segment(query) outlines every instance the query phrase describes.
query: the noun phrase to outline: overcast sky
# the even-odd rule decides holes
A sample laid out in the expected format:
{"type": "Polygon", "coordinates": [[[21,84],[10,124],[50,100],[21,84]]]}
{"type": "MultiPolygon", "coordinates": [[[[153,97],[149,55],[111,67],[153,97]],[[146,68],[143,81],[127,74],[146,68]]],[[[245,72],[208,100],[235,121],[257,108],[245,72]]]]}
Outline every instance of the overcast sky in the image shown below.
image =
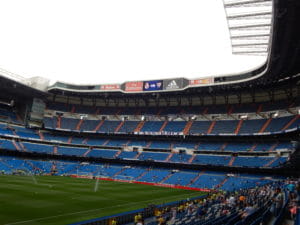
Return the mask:
{"type": "Polygon", "coordinates": [[[0,67],[11,72],[27,77],[38,76],[46,77],[54,81],[59,80],[71,83],[98,84],[120,83],[126,81],[157,79],[172,77],[200,78],[206,76],[239,72],[253,68],[263,63],[265,57],[232,56],[229,35],[222,0],[25,0],[0,0],[0,22],[1,26],[0,45],[0,67]]]}

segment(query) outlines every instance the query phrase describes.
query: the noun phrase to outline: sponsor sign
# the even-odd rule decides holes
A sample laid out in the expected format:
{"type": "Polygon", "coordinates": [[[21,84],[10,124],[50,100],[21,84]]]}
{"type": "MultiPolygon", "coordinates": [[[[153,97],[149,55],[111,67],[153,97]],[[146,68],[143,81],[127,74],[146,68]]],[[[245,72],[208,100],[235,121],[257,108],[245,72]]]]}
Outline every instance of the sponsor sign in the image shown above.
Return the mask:
{"type": "Polygon", "coordinates": [[[145,81],[143,85],[143,90],[146,91],[153,91],[162,90],[163,86],[163,81],[161,80],[158,80],[154,81],[145,81]]]}
{"type": "Polygon", "coordinates": [[[125,91],[130,92],[138,92],[143,91],[143,83],[142,81],[140,82],[129,82],[125,83],[125,91]]]}
{"type": "Polygon", "coordinates": [[[189,85],[192,86],[196,86],[200,85],[198,86],[202,85],[211,84],[213,83],[213,78],[202,78],[204,79],[200,79],[190,80],[189,85]]]}
{"type": "Polygon", "coordinates": [[[164,80],[163,84],[164,88],[164,90],[174,90],[183,88],[183,79],[167,79],[169,80],[164,80]]]}
{"type": "Polygon", "coordinates": [[[106,90],[104,91],[115,90],[119,90],[120,89],[120,85],[118,84],[105,84],[107,85],[102,85],[100,86],[100,90],[106,90]]]}

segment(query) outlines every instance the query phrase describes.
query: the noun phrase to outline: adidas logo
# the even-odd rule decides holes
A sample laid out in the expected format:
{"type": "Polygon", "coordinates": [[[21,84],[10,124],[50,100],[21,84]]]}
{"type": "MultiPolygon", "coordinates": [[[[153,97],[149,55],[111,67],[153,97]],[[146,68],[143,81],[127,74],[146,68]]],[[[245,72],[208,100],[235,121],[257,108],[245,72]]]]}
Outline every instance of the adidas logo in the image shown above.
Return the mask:
{"type": "Polygon", "coordinates": [[[174,80],[173,80],[167,85],[167,89],[175,89],[179,88],[179,87],[176,81],[174,80]]]}

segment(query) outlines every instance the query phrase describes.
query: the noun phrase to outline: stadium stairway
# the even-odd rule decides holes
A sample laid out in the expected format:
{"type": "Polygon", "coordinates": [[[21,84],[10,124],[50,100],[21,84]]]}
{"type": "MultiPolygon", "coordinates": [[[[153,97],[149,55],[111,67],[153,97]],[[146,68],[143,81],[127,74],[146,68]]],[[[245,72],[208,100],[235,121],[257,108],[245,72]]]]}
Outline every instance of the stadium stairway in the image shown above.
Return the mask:
{"type": "Polygon", "coordinates": [[[44,140],[44,136],[42,132],[40,131],[35,132],[38,134],[41,140],[44,140]]]}
{"type": "Polygon", "coordinates": [[[190,165],[195,158],[197,156],[195,154],[193,155],[192,156],[188,161],[189,164],[190,162],[190,165]]]}
{"type": "Polygon", "coordinates": [[[273,144],[268,151],[269,152],[271,152],[275,150],[279,143],[277,142],[273,144]]]}
{"type": "Polygon", "coordinates": [[[275,158],[266,163],[263,167],[270,167],[274,162],[280,158],[281,157],[273,157],[275,158]]]}
{"type": "Polygon", "coordinates": [[[110,140],[108,138],[103,144],[103,146],[106,146],[108,144],[110,140]]]}
{"type": "Polygon", "coordinates": [[[82,142],[82,144],[87,144],[87,143],[89,139],[87,138],[85,138],[82,142]]]}
{"type": "Polygon", "coordinates": [[[12,143],[14,146],[16,150],[21,151],[21,149],[17,142],[16,142],[13,138],[12,143]]]}
{"type": "Polygon", "coordinates": [[[287,123],[282,129],[282,131],[286,130],[295,122],[300,118],[300,115],[297,115],[287,123]]]}
{"type": "Polygon", "coordinates": [[[234,155],[229,162],[228,165],[228,166],[232,166],[236,158],[234,155]]]}
{"type": "Polygon", "coordinates": [[[150,147],[152,143],[152,141],[149,141],[146,146],[146,148],[150,148],[150,147]]]}
{"type": "Polygon", "coordinates": [[[141,174],[135,179],[136,181],[140,179],[150,171],[151,170],[147,170],[145,171],[141,174]]]}
{"type": "Polygon", "coordinates": [[[140,132],[143,127],[145,123],[145,121],[140,121],[138,125],[135,129],[134,132],[140,132]]]}
{"type": "Polygon", "coordinates": [[[114,132],[116,133],[119,132],[119,131],[124,124],[126,122],[122,121],[120,123],[116,128],[114,132]]]}
{"type": "Polygon", "coordinates": [[[21,150],[26,151],[26,149],[22,142],[20,140],[18,143],[21,148],[21,150]]]}
{"type": "Polygon", "coordinates": [[[204,174],[205,174],[205,171],[203,171],[199,173],[195,178],[191,180],[190,184],[187,186],[190,186],[194,183],[204,174]]]}
{"type": "Polygon", "coordinates": [[[82,119],[80,119],[76,126],[76,130],[79,131],[81,127],[82,123],[83,125],[84,120],[82,119]]]}
{"type": "Polygon", "coordinates": [[[35,170],[37,170],[41,172],[44,171],[42,169],[36,166],[31,162],[26,160],[24,160],[24,162],[35,170]]]}
{"type": "Polygon", "coordinates": [[[175,153],[170,153],[166,159],[165,162],[169,162],[169,161],[172,157],[174,154],[175,153]]]}
{"type": "Polygon", "coordinates": [[[207,131],[207,134],[210,134],[212,131],[216,123],[216,121],[212,121],[207,131]]]}
{"type": "Polygon", "coordinates": [[[257,145],[257,143],[255,143],[255,145],[254,143],[249,151],[252,152],[256,149],[257,145]]]}
{"type": "Polygon", "coordinates": [[[239,121],[234,133],[237,134],[238,134],[242,126],[244,120],[241,120],[239,121]]]}
{"type": "Polygon", "coordinates": [[[138,152],[138,153],[134,158],[134,159],[138,159],[139,157],[142,153],[143,152],[138,152]]]}
{"type": "Polygon", "coordinates": [[[58,149],[57,146],[54,146],[53,149],[53,154],[57,154],[58,153],[58,149]]]}
{"type": "Polygon", "coordinates": [[[61,119],[62,121],[61,115],[58,115],[57,121],[56,128],[60,129],[61,127],[61,119]]]}
{"type": "Polygon", "coordinates": [[[73,137],[71,136],[68,138],[68,142],[66,143],[71,144],[72,142],[73,137]]]}
{"type": "Polygon", "coordinates": [[[183,131],[184,136],[185,135],[189,134],[190,129],[193,124],[194,121],[192,120],[190,121],[188,121],[183,131]]]}
{"type": "Polygon", "coordinates": [[[165,120],[162,126],[159,131],[160,132],[162,132],[167,125],[168,123],[167,119],[166,122],[165,120]]]}
{"type": "Polygon", "coordinates": [[[115,173],[112,177],[113,178],[117,176],[123,172],[123,171],[127,169],[124,167],[123,168],[115,173]]]}
{"type": "Polygon", "coordinates": [[[101,120],[98,124],[94,130],[94,132],[96,132],[100,129],[104,122],[104,120],[101,120]]]}
{"type": "Polygon", "coordinates": [[[217,184],[215,188],[220,188],[227,182],[228,178],[226,176],[226,178],[222,180],[219,184],[217,184]]]}
{"type": "Polygon", "coordinates": [[[169,173],[167,176],[162,179],[159,183],[163,183],[173,175],[173,173],[169,173]]]}
{"type": "Polygon", "coordinates": [[[115,154],[113,158],[117,158],[122,152],[121,150],[119,151],[115,154]]]}
{"type": "Polygon", "coordinates": [[[269,118],[264,124],[259,131],[259,133],[263,133],[269,125],[271,123],[272,119],[273,118],[269,118]]]}
{"type": "Polygon", "coordinates": [[[86,157],[92,150],[92,148],[89,148],[83,155],[83,157],[86,157]]]}

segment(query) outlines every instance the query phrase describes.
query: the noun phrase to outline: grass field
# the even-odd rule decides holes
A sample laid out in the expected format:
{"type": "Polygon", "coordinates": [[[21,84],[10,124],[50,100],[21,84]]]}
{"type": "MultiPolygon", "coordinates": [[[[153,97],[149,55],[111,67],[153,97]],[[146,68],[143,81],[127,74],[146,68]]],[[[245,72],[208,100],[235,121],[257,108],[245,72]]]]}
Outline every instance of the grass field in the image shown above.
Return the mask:
{"type": "Polygon", "coordinates": [[[196,191],[191,191],[126,183],[121,183],[109,181],[99,181],[98,189],[95,193],[95,180],[73,178],[67,177],[52,177],[42,176],[38,177],[22,176],[0,176],[0,224],[3,225],[54,225],[68,224],[98,217],[105,216],[136,209],[143,208],[150,203],[159,204],[199,196],[204,193],[196,191]]]}

